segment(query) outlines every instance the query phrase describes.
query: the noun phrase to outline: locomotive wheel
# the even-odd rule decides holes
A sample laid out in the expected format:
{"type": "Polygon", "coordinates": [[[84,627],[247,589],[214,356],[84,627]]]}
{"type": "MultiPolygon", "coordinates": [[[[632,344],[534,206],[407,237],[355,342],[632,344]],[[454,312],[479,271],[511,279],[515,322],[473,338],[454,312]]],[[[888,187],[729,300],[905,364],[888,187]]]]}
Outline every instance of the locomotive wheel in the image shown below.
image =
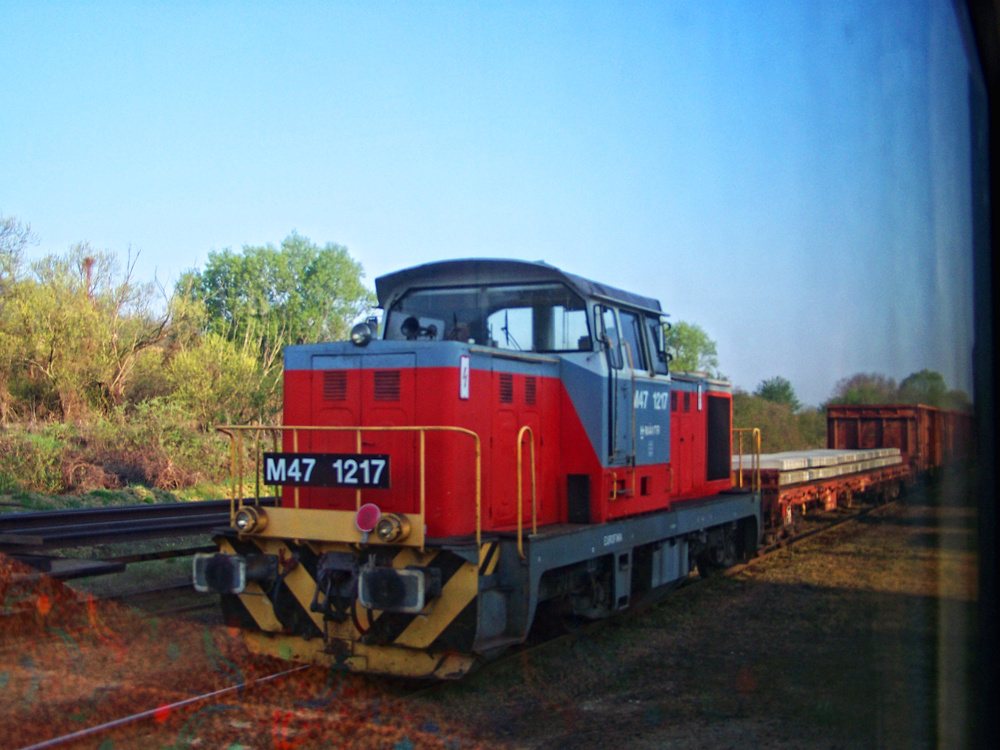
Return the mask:
{"type": "Polygon", "coordinates": [[[756,520],[745,520],[740,523],[733,539],[738,542],[736,552],[738,562],[747,562],[758,555],[758,532],[756,520]]]}
{"type": "Polygon", "coordinates": [[[725,535],[723,551],[719,563],[722,568],[728,568],[735,565],[738,557],[736,539],[731,532],[725,535]]]}
{"type": "Polygon", "coordinates": [[[539,602],[529,633],[529,640],[534,643],[539,643],[579,631],[586,622],[584,618],[572,614],[567,600],[562,599],[539,602]]]}
{"type": "Polygon", "coordinates": [[[731,531],[726,531],[724,536],[722,544],[708,548],[696,558],[696,565],[699,575],[703,578],[707,578],[720,572],[736,564],[738,555],[735,537],[731,531]]]}

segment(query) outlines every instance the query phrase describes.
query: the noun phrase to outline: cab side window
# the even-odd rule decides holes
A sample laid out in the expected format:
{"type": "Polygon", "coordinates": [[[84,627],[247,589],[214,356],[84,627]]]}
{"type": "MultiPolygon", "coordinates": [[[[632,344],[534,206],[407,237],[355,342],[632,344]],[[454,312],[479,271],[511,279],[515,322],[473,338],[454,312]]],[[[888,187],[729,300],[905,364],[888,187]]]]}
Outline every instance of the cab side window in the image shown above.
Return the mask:
{"type": "Polygon", "coordinates": [[[619,316],[621,321],[623,346],[623,360],[636,370],[647,370],[644,341],[643,326],[640,316],[632,312],[620,311],[619,316]]]}
{"type": "Polygon", "coordinates": [[[621,343],[614,309],[601,306],[597,308],[598,323],[597,327],[601,337],[607,344],[609,364],[614,369],[622,369],[621,343]]]}
{"type": "Polygon", "coordinates": [[[657,374],[668,374],[668,360],[663,342],[663,324],[657,317],[646,316],[646,324],[650,349],[650,360],[652,364],[652,371],[657,374]]]}

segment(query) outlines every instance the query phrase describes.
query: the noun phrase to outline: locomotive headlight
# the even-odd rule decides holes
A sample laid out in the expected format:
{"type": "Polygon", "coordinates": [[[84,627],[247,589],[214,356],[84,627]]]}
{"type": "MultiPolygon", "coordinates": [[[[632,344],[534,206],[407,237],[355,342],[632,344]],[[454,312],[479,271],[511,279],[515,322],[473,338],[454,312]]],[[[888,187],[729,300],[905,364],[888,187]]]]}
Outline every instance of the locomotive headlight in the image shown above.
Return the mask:
{"type": "Polygon", "coordinates": [[[411,526],[409,520],[403,514],[390,513],[382,516],[375,527],[375,533],[379,540],[384,543],[389,543],[401,541],[409,535],[411,526]]]}
{"type": "Polygon", "coordinates": [[[233,526],[241,533],[247,533],[258,532],[264,529],[267,523],[267,517],[263,509],[247,506],[239,510],[236,514],[233,521],[233,526]]]}
{"type": "Polygon", "coordinates": [[[362,322],[355,325],[352,329],[350,335],[351,342],[358,346],[363,347],[369,343],[373,336],[372,328],[368,322],[362,322]]]}

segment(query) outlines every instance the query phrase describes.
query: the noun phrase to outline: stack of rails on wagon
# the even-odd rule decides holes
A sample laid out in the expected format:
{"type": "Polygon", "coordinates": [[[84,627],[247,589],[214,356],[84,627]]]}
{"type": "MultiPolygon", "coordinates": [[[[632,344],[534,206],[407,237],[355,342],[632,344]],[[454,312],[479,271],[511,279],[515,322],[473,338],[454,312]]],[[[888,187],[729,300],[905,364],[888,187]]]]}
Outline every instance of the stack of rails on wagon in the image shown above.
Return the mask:
{"type": "MultiPolygon", "coordinates": [[[[850,507],[855,499],[865,495],[877,495],[879,499],[888,500],[897,497],[902,483],[910,476],[910,468],[904,461],[898,447],[880,447],[869,449],[817,449],[760,454],[759,481],[763,497],[763,510],[765,521],[765,539],[793,529],[804,513],[813,510],[830,511],[838,507],[850,507]]],[[[755,481],[746,460],[733,459],[733,472],[743,471],[743,482],[755,481]]]]}
{"type": "Polygon", "coordinates": [[[264,445],[258,475],[264,487],[248,500],[236,491],[231,526],[217,531],[218,553],[196,558],[193,575],[197,589],[220,594],[225,617],[243,629],[250,647],[258,652],[365,672],[439,678],[458,678],[479,662],[525,640],[535,620],[605,617],[626,608],[639,595],[665,590],[698,569],[724,567],[757,549],[763,525],[760,491],[733,486],[731,384],[702,375],[671,373],[664,345],[665,316],[657,300],[584,279],[546,264],[504,260],[466,260],[427,264],[380,277],[375,286],[384,316],[356,325],[348,342],[292,346],[285,350],[283,426],[227,428],[240,456],[264,445]],[[277,508],[258,507],[255,498],[270,485],[281,500],[277,508]]]}

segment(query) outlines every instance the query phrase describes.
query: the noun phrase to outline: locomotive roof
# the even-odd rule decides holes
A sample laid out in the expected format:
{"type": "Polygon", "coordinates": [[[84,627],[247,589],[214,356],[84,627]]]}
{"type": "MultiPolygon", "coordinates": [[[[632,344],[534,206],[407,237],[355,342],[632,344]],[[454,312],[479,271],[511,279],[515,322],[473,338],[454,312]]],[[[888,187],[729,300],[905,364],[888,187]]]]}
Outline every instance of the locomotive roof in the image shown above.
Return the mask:
{"type": "Polygon", "coordinates": [[[382,276],[375,280],[376,291],[380,307],[386,308],[407,291],[414,289],[450,286],[543,282],[554,281],[563,283],[585,298],[611,301],[627,306],[660,313],[662,309],[658,300],[628,292],[565,272],[547,263],[515,260],[485,259],[465,259],[428,263],[382,276]]]}

